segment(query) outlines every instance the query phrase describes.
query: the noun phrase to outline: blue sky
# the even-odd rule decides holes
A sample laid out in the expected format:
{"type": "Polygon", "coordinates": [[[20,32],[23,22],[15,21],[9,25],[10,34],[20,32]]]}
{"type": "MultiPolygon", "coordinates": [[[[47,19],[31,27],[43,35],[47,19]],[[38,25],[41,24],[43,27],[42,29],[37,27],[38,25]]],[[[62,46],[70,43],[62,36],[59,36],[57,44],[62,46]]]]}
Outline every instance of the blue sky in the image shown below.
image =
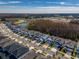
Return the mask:
{"type": "Polygon", "coordinates": [[[79,6],[79,0],[0,0],[0,6],[21,6],[30,7],[28,6],[33,7],[46,6],[79,6]]]}
{"type": "MultiPolygon", "coordinates": [[[[9,12],[12,13],[13,12],[13,13],[16,13],[17,12],[20,13],[21,12],[22,13],[23,12],[23,13],[33,13],[34,12],[34,13],[43,13],[43,12],[46,13],[47,12],[47,13],[51,13],[54,8],[55,13],[56,12],[56,10],[60,12],[59,10],[62,10],[63,11],[63,10],[66,10],[68,8],[68,12],[72,11],[71,12],[78,12],[79,9],[79,0],[0,0],[0,13],[8,13],[9,12]],[[62,7],[62,8],[61,8],[62,7]],[[76,8],[76,9],[75,8],[76,8]],[[57,10],[58,9],[58,10],[57,10]],[[75,10],[74,9],[75,9],[75,10]],[[44,11],[45,10],[45,11],[44,11]],[[73,11],[72,10],[73,10],[73,11]]],[[[64,12],[65,12],[65,11],[64,12]]]]}

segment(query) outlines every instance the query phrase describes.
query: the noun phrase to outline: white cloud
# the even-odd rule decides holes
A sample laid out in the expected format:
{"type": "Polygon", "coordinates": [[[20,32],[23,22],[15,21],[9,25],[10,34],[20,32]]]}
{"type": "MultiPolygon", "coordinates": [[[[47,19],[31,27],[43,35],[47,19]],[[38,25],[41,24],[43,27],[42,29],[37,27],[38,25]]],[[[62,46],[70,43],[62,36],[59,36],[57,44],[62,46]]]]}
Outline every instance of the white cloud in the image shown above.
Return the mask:
{"type": "Polygon", "coordinates": [[[47,8],[45,9],[50,8],[55,8],[57,7],[49,6],[48,7],[46,6],[44,7],[35,7],[37,8],[41,8],[39,9],[45,8],[43,9],[47,8]]]}
{"type": "Polygon", "coordinates": [[[4,2],[0,1],[0,4],[7,4],[7,2],[4,2]]]}
{"type": "Polygon", "coordinates": [[[79,6],[79,4],[72,3],[66,2],[60,2],[60,5],[72,6],[79,6]]]}
{"type": "Polygon", "coordinates": [[[61,5],[67,4],[64,2],[60,2],[61,5]]]}
{"type": "Polygon", "coordinates": [[[53,3],[58,4],[60,2],[48,2],[50,1],[46,2],[47,3],[53,3]]]}
{"type": "MultiPolygon", "coordinates": [[[[29,8],[28,13],[79,13],[79,7],[44,7],[40,8],[30,9],[29,8]]],[[[26,10],[26,12],[27,12],[27,11],[26,10]]]]}
{"type": "Polygon", "coordinates": [[[7,3],[23,3],[20,1],[10,1],[7,3]]]}
{"type": "Polygon", "coordinates": [[[79,6],[79,4],[74,4],[68,3],[63,5],[72,6],[79,6]]]}
{"type": "Polygon", "coordinates": [[[1,9],[7,9],[12,8],[16,8],[16,6],[0,6],[1,9]]]}
{"type": "Polygon", "coordinates": [[[67,3],[65,2],[52,2],[48,1],[45,3],[50,3],[59,4],[63,5],[67,3]]]}
{"type": "Polygon", "coordinates": [[[21,1],[10,1],[6,2],[0,1],[0,4],[11,4],[22,3],[21,1]]]}
{"type": "Polygon", "coordinates": [[[9,7],[11,9],[6,9],[7,7],[4,9],[0,9],[0,13],[79,13],[79,7],[50,7],[52,6],[48,7],[37,7],[33,8],[35,7],[31,8],[27,8],[20,6],[22,7],[18,7],[18,6],[12,9],[13,8],[9,7]]]}
{"type": "Polygon", "coordinates": [[[74,4],[77,6],[79,6],[79,4],[74,4]]]}
{"type": "Polygon", "coordinates": [[[62,2],[64,1],[60,2],[54,2],[48,1],[45,3],[53,4],[57,4],[69,6],[79,6],[79,4],[75,4],[68,2],[62,2]]]}

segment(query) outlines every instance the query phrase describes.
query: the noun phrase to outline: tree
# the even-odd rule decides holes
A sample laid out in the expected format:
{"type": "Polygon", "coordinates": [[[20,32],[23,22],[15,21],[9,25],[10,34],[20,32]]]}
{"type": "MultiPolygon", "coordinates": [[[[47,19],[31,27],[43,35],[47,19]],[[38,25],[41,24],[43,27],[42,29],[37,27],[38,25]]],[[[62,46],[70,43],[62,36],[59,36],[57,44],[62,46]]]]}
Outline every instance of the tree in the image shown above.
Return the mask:
{"type": "Polygon", "coordinates": [[[6,21],[6,19],[5,18],[1,18],[1,21],[6,21]]]}
{"type": "MultiPolygon", "coordinates": [[[[74,48],[71,54],[73,57],[76,57],[76,46],[74,46],[74,48]]],[[[70,57],[73,59],[75,58],[70,57]]]]}
{"type": "Polygon", "coordinates": [[[50,47],[55,47],[55,42],[52,41],[50,45],[50,47]]]}
{"type": "Polygon", "coordinates": [[[28,23],[28,28],[29,30],[35,30],[36,31],[42,32],[42,33],[49,34],[49,35],[58,36],[58,37],[62,37],[62,38],[71,39],[71,40],[76,41],[76,39],[78,40],[79,39],[79,25],[78,24],[66,23],[65,22],[52,21],[52,20],[42,20],[42,19],[41,20],[31,20],[31,21],[29,21],[29,23],[28,23]],[[75,39],[75,38],[77,38],[75,39]]]}

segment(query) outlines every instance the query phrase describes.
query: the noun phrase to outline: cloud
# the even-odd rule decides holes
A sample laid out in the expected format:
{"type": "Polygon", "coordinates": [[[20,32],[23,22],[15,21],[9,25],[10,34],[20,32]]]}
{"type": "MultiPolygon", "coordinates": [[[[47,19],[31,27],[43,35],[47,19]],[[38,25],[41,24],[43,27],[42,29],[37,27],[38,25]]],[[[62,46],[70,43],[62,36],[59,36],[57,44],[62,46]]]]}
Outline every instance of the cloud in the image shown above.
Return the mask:
{"type": "Polygon", "coordinates": [[[40,9],[45,8],[47,8],[45,9],[50,8],[56,8],[52,6],[44,6],[42,7],[35,7],[38,8],[42,8],[40,9]]]}
{"type": "Polygon", "coordinates": [[[75,5],[79,5],[79,4],[75,4],[75,5]]]}
{"type": "Polygon", "coordinates": [[[7,4],[7,2],[4,2],[0,1],[0,4],[7,4]]]}
{"type": "Polygon", "coordinates": [[[18,9],[18,6],[0,6],[1,9],[4,9],[15,8],[17,7],[18,9]]]}
{"type": "Polygon", "coordinates": [[[79,6],[79,4],[74,3],[64,2],[60,2],[60,5],[72,6],[79,6]]]}
{"type": "Polygon", "coordinates": [[[60,2],[51,2],[47,1],[46,3],[53,3],[58,4],[60,2]]]}
{"type": "Polygon", "coordinates": [[[62,5],[71,6],[79,6],[79,4],[78,4],[66,3],[68,4],[64,4],[62,5]]]}
{"type": "Polygon", "coordinates": [[[29,10],[27,9],[25,12],[27,13],[27,10],[28,10],[28,14],[29,13],[79,13],[79,7],[42,7],[38,8],[30,9],[29,10]]]}
{"type": "Polygon", "coordinates": [[[79,4],[77,4],[69,2],[65,2],[61,1],[62,2],[57,2],[47,1],[46,3],[50,4],[54,4],[67,6],[79,6],[79,4]]]}
{"type": "Polygon", "coordinates": [[[7,1],[9,2],[0,1],[0,4],[3,4],[1,5],[6,4],[12,4],[23,3],[20,1],[7,1]]]}
{"type": "Polygon", "coordinates": [[[66,4],[68,4],[64,2],[60,2],[58,3],[62,5],[66,4]]]}
{"type": "Polygon", "coordinates": [[[14,8],[8,7],[11,9],[6,8],[8,9],[4,8],[6,9],[0,9],[0,13],[79,13],[79,7],[51,7],[53,6],[47,7],[33,7],[31,8],[27,7],[29,8],[25,7],[21,7],[23,6],[19,7],[18,6],[14,8]]]}
{"type": "Polygon", "coordinates": [[[10,1],[7,3],[23,3],[20,1],[10,1]]]}
{"type": "Polygon", "coordinates": [[[57,2],[47,1],[46,3],[52,4],[51,3],[57,4],[61,4],[62,5],[66,4],[66,2],[57,2]]]}

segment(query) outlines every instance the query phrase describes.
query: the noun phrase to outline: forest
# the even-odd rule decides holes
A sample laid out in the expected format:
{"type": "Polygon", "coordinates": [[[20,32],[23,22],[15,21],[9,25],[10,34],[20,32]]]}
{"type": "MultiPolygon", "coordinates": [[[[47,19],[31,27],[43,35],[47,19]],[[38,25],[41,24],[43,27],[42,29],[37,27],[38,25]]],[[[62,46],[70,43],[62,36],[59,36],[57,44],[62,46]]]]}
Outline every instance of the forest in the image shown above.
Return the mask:
{"type": "MultiPolygon", "coordinates": [[[[31,20],[28,25],[28,29],[31,30],[39,31],[40,32],[51,35],[56,36],[67,39],[70,39],[74,41],[78,41],[79,37],[79,24],[75,24],[76,22],[75,20],[75,22],[73,21],[65,23],[67,22],[55,22],[51,20],[31,20]]],[[[77,22],[77,23],[78,23],[79,22],[77,22]]]]}

